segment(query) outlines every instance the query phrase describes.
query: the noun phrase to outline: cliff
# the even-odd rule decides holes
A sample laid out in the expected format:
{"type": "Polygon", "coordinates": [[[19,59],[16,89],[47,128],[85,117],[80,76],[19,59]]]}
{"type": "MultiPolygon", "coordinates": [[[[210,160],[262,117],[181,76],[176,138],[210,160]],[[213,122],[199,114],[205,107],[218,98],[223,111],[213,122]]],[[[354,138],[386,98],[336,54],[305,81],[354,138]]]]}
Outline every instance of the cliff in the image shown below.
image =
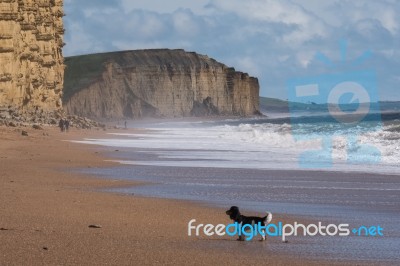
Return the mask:
{"type": "Polygon", "coordinates": [[[204,55],[178,50],[158,49],[160,50],[140,50],[70,57],[65,60],[66,65],[63,104],[67,113],[94,118],[115,119],[123,118],[158,117],[204,116],[211,115],[232,115],[247,116],[259,113],[259,86],[257,78],[250,77],[247,73],[238,72],[204,55]]]}
{"type": "Polygon", "coordinates": [[[55,110],[61,107],[61,103],[64,69],[62,53],[61,49],[63,45],[63,0],[0,0],[0,105],[5,107],[9,105],[25,109],[55,110]]]}

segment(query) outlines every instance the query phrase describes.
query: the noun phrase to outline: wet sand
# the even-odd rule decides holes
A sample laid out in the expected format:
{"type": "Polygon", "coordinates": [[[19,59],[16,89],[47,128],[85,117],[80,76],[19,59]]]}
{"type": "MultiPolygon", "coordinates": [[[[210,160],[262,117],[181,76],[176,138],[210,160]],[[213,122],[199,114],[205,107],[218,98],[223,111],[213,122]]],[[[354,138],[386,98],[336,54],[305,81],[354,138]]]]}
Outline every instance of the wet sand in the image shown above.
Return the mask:
{"type": "MultiPolygon", "coordinates": [[[[271,240],[261,243],[257,241],[241,242],[229,237],[187,237],[187,222],[194,218],[203,223],[226,224],[230,222],[222,209],[208,207],[184,201],[145,198],[134,195],[125,195],[101,192],[99,190],[135,185],[131,182],[119,180],[107,180],[78,174],[70,169],[112,166],[111,162],[105,162],[99,147],[71,143],[63,140],[69,140],[104,136],[105,132],[95,131],[72,131],[66,135],[53,128],[47,128],[43,131],[28,129],[29,137],[22,136],[20,129],[0,128],[0,214],[0,265],[153,265],[157,264],[174,265],[315,265],[332,264],[332,262],[318,261],[292,255],[277,253],[274,248],[277,239],[271,240]],[[100,225],[102,228],[89,228],[89,225],[100,225]]],[[[274,218],[284,221],[291,219],[277,214],[274,218]]]]}
{"type": "MultiPolygon", "coordinates": [[[[399,175],[382,175],[359,173],[325,172],[321,171],[267,170],[234,169],[226,168],[207,168],[135,165],[125,165],[106,169],[88,168],[84,173],[91,173],[97,176],[109,177],[118,177],[125,180],[153,182],[148,185],[111,189],[117,192],[155,197],[191,200],[225,208],[231,205],[238,205],[245,214],[250,210],[262,213],[269,209],[274,215],[272,223],[276,224],[280,221],[275,218],[275,214],[284,212],[298,219],[318,220],[324,225],[333,224],[349,224],[350,230],[364,226],[379,226],[383,228],[383,236],[358,236],[352,233],[346,237],[336,236],[323,237],[318,235],[314,237],[301,235],[288,237],[290,245],[280,243],[278,238],[269,239],[276,252],[295,254],[305,257],[347,262],[367,263],[393,265],[400,260],[398,249],[399,238],[398,221],[400,217],[398,203],[400,198],[399,175]],[[302,246],[298,243],[307,243],[302,246]]],[[[125,155],[131,159],[139,158],[143,153],[130,152],[125,155]]]]}

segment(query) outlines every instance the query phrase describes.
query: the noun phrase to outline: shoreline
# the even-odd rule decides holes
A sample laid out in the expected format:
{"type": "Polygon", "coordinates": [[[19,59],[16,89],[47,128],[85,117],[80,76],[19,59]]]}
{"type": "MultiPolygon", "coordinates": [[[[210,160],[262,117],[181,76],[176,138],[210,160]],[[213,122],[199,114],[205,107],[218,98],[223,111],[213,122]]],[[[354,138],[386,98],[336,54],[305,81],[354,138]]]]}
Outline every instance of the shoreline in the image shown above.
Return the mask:
{"type": "Polygon", "coordinates": [[[222,209],[195,202],[167,199],[161,199],[105,192],[104,189],[137,185],[139,182],[98,178],[64,170],[71,168],[85,168],[111,166],[116,163],[107,162],[100,148],[87,145],[82,145],[65,141],[106,135],[101,131],[86,131],[73,129],[69,134],[62,134],[55,128],[46,127],[44,131],[30,129],[28,137],[22,136],[20,130],[0,127],[1,165],[3,172],[0,178],[2,185],[1,201],[0,234],[0,264],[13,265],[65,264],[73,264],[100,265],[104,264],[125,265],[136,263],[149,264],[161,263],[166,264],[186,264],[201,265],[213,263],[232,265],[260,263],[270,265],[301,265],[344,264],[339,261],[317,261],[310,258],[296,257],[288,253],[277,253],[273,246],[281,240],[270,238],[263,244],[256,241],[241,243],[230,237],[211,238],[187,236],[187,222],[193,218],[202,223],[230,223],[222,209]],[[91,224],[102,226],[96,229],[88,228],[91,224]]]}

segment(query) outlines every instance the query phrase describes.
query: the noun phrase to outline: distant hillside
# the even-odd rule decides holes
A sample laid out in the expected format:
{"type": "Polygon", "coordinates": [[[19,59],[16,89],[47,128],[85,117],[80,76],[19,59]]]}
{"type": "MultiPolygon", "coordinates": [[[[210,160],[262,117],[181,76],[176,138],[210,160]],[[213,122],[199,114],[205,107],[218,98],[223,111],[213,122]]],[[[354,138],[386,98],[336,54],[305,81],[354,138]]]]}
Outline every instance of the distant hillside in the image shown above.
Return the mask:
{"type": "MultiPolygon", "coordinates": [[[[319,104],[307,103],[293,102],[285,101],[280,99],[264,97],[260,97],[260,109],[265,115],[269,112],[289,112],[289,106],[291,107],[291,111],[299,112],[310,111],[314,111],[321,112],[328,111],[328,104],[319,104]]],[[[378,103],[371,103],[370,106],[371,110],[386,112],[395,111],[400,111],[400,101],[383,101],[378,103]]],[[[352,110],[358,107],[358,104],[347,104],[342,106],[343,110],[352,110]]]]}
{"type": "Polygon", "coordinates": [[[247,116],[259,114],[259,84],[257,79],[218,62],[208,56],[182,50],[156,49],[150,49],[78,56],[66,58],[65,63],[67,67],[65,73],[63,105],[68,113],[99,119],[110,119],[152,117],[171,117],[221,115],[228,115],[247,116]]]}
{"type": "Polygon", "coordinates": [[[289,106],[290,104],[292,110],[299,111],[304,111],[327,110],[327,104],[317,104],[294,102],[285,101],[280,99],[264,97],[260,97],[260,110],[263,112],[288,112],[289,110],[289,106]]]}

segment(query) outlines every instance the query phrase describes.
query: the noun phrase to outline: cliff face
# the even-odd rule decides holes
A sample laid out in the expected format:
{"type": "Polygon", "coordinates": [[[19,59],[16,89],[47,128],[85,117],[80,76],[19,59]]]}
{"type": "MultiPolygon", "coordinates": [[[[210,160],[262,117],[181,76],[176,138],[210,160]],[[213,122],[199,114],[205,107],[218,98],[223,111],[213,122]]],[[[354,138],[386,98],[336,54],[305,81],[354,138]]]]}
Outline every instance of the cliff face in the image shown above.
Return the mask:
{"type": "Polygon", "coordinates": [[[61,101],[64,71],[62,52],[64,27],[62,19],[63,15],[63,0],[0,0],[0,105],[10,105],[26,109],[38,108],[44,110],[53,110],[61,108],[61,101]]]}
{"type": "Polygon", "coordinates": [[[66,58],[66,65],[64,93],[64,108],[68,113],[95,118],[134,118],[150,116],[159,117],[203,116],[212,115],[238,115],[242,116],[258,114],[259,106],[259,87],[258,80],[244,73],[239,72],[203,55],[186,52],[182,50],[146,50],[130,51],[66,58]]]}

